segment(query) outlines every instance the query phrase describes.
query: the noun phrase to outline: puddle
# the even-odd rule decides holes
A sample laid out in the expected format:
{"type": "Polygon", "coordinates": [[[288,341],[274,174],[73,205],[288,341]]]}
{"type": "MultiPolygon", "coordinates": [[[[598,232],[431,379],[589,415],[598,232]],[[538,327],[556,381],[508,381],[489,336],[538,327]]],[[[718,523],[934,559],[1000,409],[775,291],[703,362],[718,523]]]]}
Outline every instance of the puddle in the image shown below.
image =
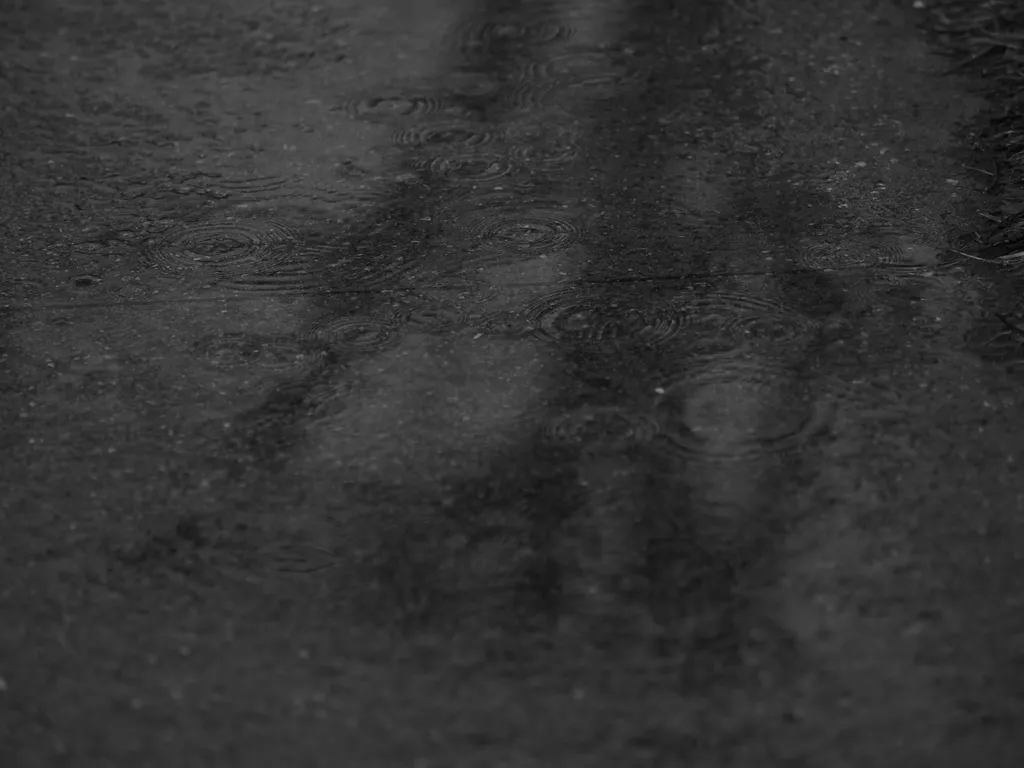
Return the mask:
{"type": "Polygon", "coordinates": [[[0,82],[9,106],[0,116],[0,242],[7,266],[0,280],[0,414],[5,420],[0,575],[19,617],[0,636],[4,686],[32,703],[15,721],[23,762],[97,755],[108,761],[232,759],[328,766],[342,748],[359,765],[607,765],[885,762],[949,766],[942,751],[1014,736],[963,713],[1004,701],[984,685],[1016,652],[999,645],[1024,532],[1011,518],[1024,496],[1015,468],[1020,309],[980,309],[986,291],[948,246],[968,222],[969,186],[951,151],[968,99],[932,60],[913,26],[913,9],[829,0],[798,10],[761,3],[547,0],[354,3],[105,3],[100,9],[54,0],[44,12],[16,3],[0,11],[0,82]],[[36,567],[38,552],[93,574],[69,579],[36,567]],[[193,633],[195,656],[167,646],[169,631],[193,633]],[[921,624],[918,614],[937,599],[949,620],[921,624]],[[1003,533],[971,541],[977,525],[1003,533]]]}

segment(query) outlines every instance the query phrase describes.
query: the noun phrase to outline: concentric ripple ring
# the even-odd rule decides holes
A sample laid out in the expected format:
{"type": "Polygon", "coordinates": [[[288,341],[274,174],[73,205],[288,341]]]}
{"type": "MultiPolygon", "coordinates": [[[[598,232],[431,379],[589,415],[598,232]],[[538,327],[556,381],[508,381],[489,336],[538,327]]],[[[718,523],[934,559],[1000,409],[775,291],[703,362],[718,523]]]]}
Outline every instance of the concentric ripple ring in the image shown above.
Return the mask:
{"type": "Polygon", "coordinates": [[[514,173],[517,167],[508,157],[499,154],[469,153],[464,155],[439,157],[427,159],[417,159],[411,162],[411,166],[416,170],[424,171],[433,176],[457,183],[472,184],[489,182],[514,173]]]}
{"type": "Polygon", "coordinates": [[[393,325],[369,317],[355,316],[345,316],[325,319],[314,324],[307,334],[314,341],[340,351],[355,353],[373,353],[389,348],[400,342],[400,334],[393,325]]]}
{"type": "Polygon", "coordinates": [[[503,49],[543,45],[568,40],[573,36],[574,30],[570,27],[552,22],[540,22],[524,24],[497,20],[471,20],[459,24],[455,30],[455,44],[458,51],[464,54],[489,53],[503,49]]]}
{"type": "Polygon", "coordinates": [[[473,237],[488,245],[513,250],[524,253],[544,253],[563,249],[581,240],[583,236],[583,230],[577,222],[556,210],[531,209],[507,211],[485,211],[478,214],[466,226],[467,232],[473,237]]]}
{"type": "Polygon", "coordinates": [[[658,425],[655,419],[645,414],[632,412],[616,406],[584,406],[558,415],[545,423],[541,431],[545,439],[552,444],[576,447],[591,445],[597,447],[612,448],[647,443],[658,433],[658,425]]]}
{"type": "Polygon", "coordinates": [[[288,259],[297,246],[297,231],[286,224],[269,220],[250,218],[228,219],[183,225],[160,237],[146,251],[148,257],[157,267],[172,273],[192,273],[226,277],[252,274],[270,270],[288,259]]]}
{"type": "Polygon", "coordinates": [[[683,304],[688,312],[691,324],[715,329],[734,339],[784,344],[796,344],[810,339],[821,331],[821,324],[790,307],[773,299],[739,292],[721,291],[693,298],[679,297],[675,303],[683,304]]]}
{"type": "Polygon", "coordinates": [[[527,309],[529,321],[535,335],[545,341],[563,344],[589,344],[619,341],[655,346],[667,343],[676,335],[682,324],[682,313],[667,301],[653,300],[649,296],[613,295],[585,296],[570,289],[561,289],[548,294],[531,303],[527,309]]]}
{"type": "Polygon", "coordinates": [[[806,389],[796,382],[788,370],[768,363],[736,358],[731,360],[718,360],[661,389],[656,405],[661,424],[659,439],[673,450],[697,459],[729,460],[788,449],[819,431],[827,422],[830,411],[826,406],[812,399],[806,389]]]}
{"type": "Polygon", "coordinates": [[[493,137],[491,133],[473,123],[451,122],[433,124],[429,123],[416,126],[396,132],[393,137],[393,142],[398,146],[432,150],[459,150],[487,144],[493,137]]]}

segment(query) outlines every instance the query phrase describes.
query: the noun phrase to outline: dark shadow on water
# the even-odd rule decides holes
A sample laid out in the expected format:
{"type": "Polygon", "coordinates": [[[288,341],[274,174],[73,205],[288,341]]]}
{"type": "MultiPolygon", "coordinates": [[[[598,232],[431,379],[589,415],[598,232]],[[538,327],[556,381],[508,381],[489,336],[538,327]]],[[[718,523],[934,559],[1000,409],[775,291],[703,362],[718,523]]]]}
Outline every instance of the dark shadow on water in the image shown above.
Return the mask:
{"type": "MultiPolygon", "coordinates": [[[[675,452],[665,440],[624,439],[617,429],[586,431],[606,418],[637,431],[654,408],[656,389],[688,374],[693,351],[727,351],[730,343],[679,338],[663,344],[659,328],[675,329],[666,296],[688,289],[687,301],[702,301],[733,288],[731,275],[716,273],[713,252],[689,235],[663,179],[665,159],[680,148],[661,118],[683,107],[692,73],[673,53],[698,42],[715,17],[715,5],[653,2],[630,5],[618,23],[619,37],[600,52],[617,75],[622,55],[642,74],[623,85],[595,74],[562,112],[523,90],[522,70],[539,67],[567,32],[528,11],[531,4],[484,3],[480,15],[459,26],[452,70],[498,84],[485,94],[462,96],[460,104],[472,119],[403,148],[403,164],[419,171],[352,228],[305,234],[327,290],[313,301],[321,316],[308,335],[325,343],[319,362],[302,377],[280,384],[261,405],[241,416],[224,443],[262,488],[287,467],[320,390],[344,378],[346,368],[380,351],[388,333],[368,334],[367,318],[385,318],[390,306],[430,282],[471,278],[476,243],[458,223],[487,208],[488,187],[501,186],[500,204],[541,199],[597,210],[600,221],[570,246],[585,249],[586,261],[555,301],[578,310],[546,309],[557,344],[543,347],[561,372],[545,396],[546,419],[584,424],[578,436],[555,446],[544,428],[490,459],[483,479],[451,479],[447,499],[411,499],[389,489],[363,488],[361,502],[378,513],[352,525],[360,554],[341,568],[340,583],[360,585],[353,595],[342,585],[339,600],[352,606],[356,616],[411,637],[433,631],[505,637],[502,653],[563,643],[619,653],[625,649],[686,662],[687,669],[726,669],[739,663],[751,626],[759,622],[756,593],[771,581],[775,528],[781,524],[775,502],[800,458],[795,453],[739,471],[757,473],[756,487],[740,506],[719,512],[691,484],[702,471],[698,458],[675,452]],[[547,130],[515,175],[471,185],[432,170],[453,168],[437,160],[491,149],[474,136],[537,118],[547,130]],[[579,158],[557,163],[533,162],[555,155],[569,134],[579,158]],[[682,276],[670,288],[635,281],[633,274],[682,276]],[[351,328],[364,323],[334,346],[317,328],[351,328]],[[604,334],[593,338],[588,330],[603,311],[604,334]],[[615,286],[623,278],[632,284],[626,292],[615,286]],[[414,504],[425,514],[406,515],[414,504]]],[[[574,238],[572,231],[543,218],[536,223],[484,222],[516,248],[529,250],[532,237],[574,238]]],[[[780,293],[817,312],[829,286],[797,274],[780,283],[780,293]]],[[[785,360],[798,380],[807,345],[785,360]]],[[[784,228],[796,201],[770,210],[784,228]]],[[[526,338],[532,330],[513,314],[513,333],[526,338]]],[[[729,227],[728,211],[713,226],[729,227]]],[[[804,225],[793,220],[784,238],[804,225]]],[[[484,177],[498,166],[482,164],[484,177]]]]}

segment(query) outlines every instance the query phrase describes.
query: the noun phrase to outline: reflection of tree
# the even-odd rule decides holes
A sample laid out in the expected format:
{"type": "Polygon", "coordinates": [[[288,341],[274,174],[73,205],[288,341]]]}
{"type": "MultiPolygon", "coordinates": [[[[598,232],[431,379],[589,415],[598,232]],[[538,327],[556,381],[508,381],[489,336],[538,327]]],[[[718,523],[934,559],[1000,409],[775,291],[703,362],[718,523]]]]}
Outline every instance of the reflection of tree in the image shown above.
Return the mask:
{"type": "MultiPolygon", "coordinates": [[[[424,275],[459,287],[446,297],[455,318],[468,318],[474,334],[463,333],[459,323],[404,328],[398,343],[372,350],[338,350],[324,381],[344,380],[345,396],[336,408],[319,408],[304,445],[291,451],[293,470],[310,476],[310,494],[333,494],[338,536],[354,538],[348,583],[373,585],[366,610],[411,626],[501,627],[512,633],[560,627],[597,645],[617,637],[685,637],[696,613],[714,635],[738,603],[738,584],[766,551],[758,515],[769,508],[779,468],[774,460],[752,455],[740,461],[703,461],[700,448],[725,456],[770,422],[781,393],[719,375],[689,388],[672,415],[659,406],[657,392],[694,370],[693,349],[703,350],[703,368],[715,373],[734,346],[722,331],[713,345],[678,322],[677,287],[656,290],[638,276],[709,272],[716,256],[680,223],[680,200],[663,162],[681,143],[660,118],[678,105],[681,64],[659,53],[690,41],[694,27],[659,4],[544,4],[546,14],[524,21],[512,5],[484,3],[482,19],[459,27],[462,42],[478,40],[453,57],[452,68],[498,86],[463,97],[468,114],[487,119],[486,131],[533,150],[512,152],[505,139],[487,145],[487,152],[508,152],[516,164],[507,175],[493,163],[459,163],[463,154],[479,157],[475,146],[403,146],[401,162],[419,173],[361,224],[324,245],[323,274],[330,275],[329,250],[338,247],[382,271],[396,254],[418,262],[392,286],[375,283],[363,295],[329,294],[320,301],[316,328],[353,316],[390,316],[388,287],[416,291],[424,275]],[[520,113],[524,72],[546,73],[545,60],[565,49],[567,36],[550,31],[573,27],[572,50],[587,52],[585,75],[600,88],[572,88],[556,77],[537,112],[520,113]],[[599,77],[602,51],[643,51],[645,77],[615,81],[623,63],[612,61],[609,77],[599,77]],[[685,451],[672,442],[680,430],[692,432],[685,451]]],[[[731,280],[726,275],[684,285],[699,300],[731,280]]],[[[769,346],[750,349],[748,364],[758,370],[771,362],[769,346]]]]}

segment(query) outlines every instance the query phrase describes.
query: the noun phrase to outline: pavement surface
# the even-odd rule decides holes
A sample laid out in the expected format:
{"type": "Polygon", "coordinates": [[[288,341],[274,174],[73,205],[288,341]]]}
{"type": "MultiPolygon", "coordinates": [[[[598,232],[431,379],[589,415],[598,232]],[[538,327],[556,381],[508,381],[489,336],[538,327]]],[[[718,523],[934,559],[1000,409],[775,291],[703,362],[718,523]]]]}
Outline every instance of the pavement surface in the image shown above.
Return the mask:
{"type": "Polygon", "coordinates": [[[959,136],[984,104],[930,50],[911,3],[874,0],[411,0],[287,2],[252,0],[3,0],[0,20],[0,766],[327,766],[431,768],[561,766],[1011,767],[1024,760],[1024,500],[1020,326],[999,308],[1012,282],[950,248],[972,224],[983,184],[959,136]]]}

